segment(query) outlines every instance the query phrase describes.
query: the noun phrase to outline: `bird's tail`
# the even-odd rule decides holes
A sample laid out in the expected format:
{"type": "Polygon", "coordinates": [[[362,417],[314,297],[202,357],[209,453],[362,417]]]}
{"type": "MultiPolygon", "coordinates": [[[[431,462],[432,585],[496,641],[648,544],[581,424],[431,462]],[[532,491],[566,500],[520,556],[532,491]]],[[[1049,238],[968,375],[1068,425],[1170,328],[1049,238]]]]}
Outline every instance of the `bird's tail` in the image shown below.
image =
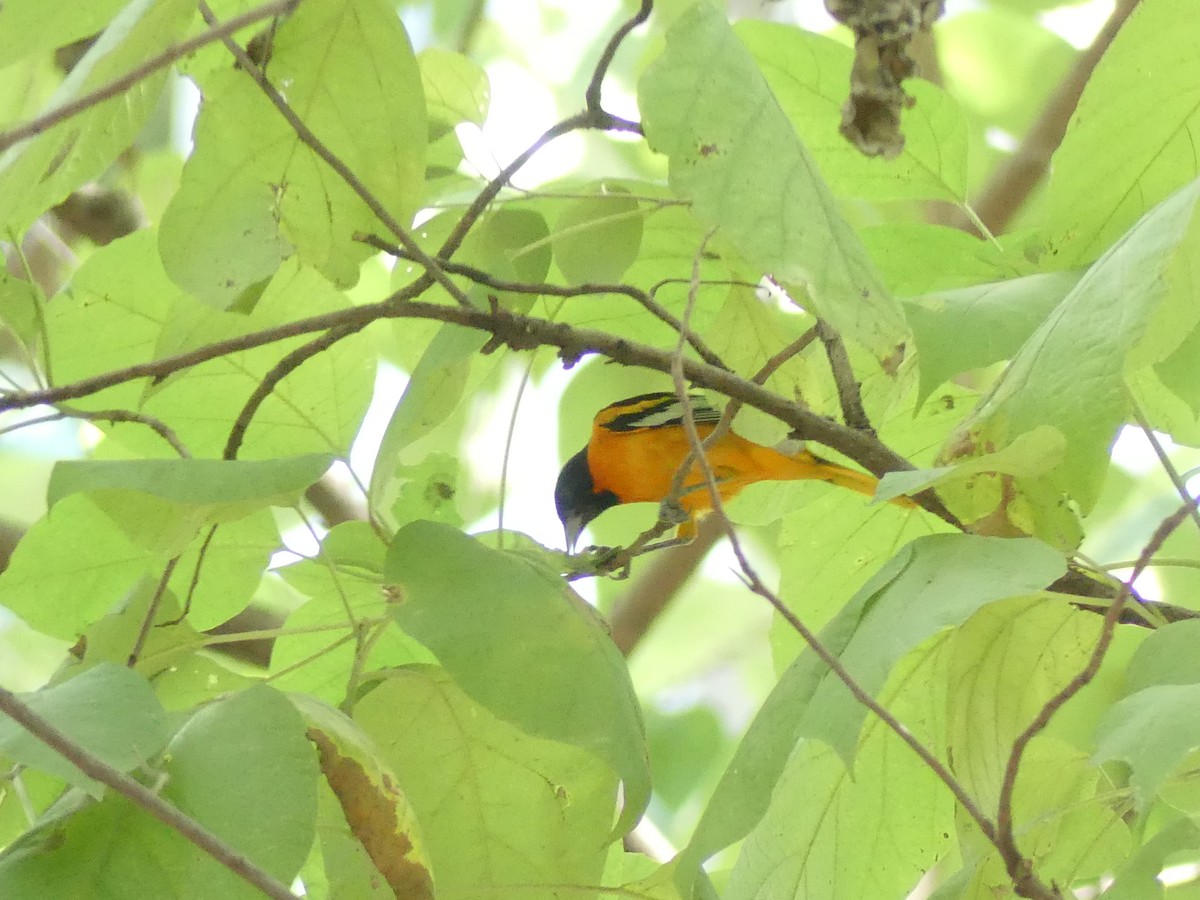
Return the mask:
{"type": "MultiPolygon", "coordinates": [[[[851,490],[869,497],[874,497],[879,482],[874,476],[848,468],[817,456],[806,450],[778,455],[792,463],[786,476],[790,480],[818,480],[851,490]]],[[[897,505],[912,508],[918,505],[908,497],[901,496],[889,501],[897,505]]]]}

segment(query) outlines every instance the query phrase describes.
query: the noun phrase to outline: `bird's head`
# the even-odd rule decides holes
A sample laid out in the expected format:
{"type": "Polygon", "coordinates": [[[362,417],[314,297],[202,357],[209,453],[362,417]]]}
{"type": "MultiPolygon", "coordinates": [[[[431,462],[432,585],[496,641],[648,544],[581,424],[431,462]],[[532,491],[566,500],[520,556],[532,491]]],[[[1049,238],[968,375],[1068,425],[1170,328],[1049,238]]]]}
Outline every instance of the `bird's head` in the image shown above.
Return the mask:
{"type": "Polygon", "coordinates": [[[607,509],[619,503],[617,496],[610,491],[596,491],[587,457],[586,447],[567,461],[560,473],[555,487],[555,503],[557,512],[564,529],[568,551],[572,552],[585,526],[607,509]]]}

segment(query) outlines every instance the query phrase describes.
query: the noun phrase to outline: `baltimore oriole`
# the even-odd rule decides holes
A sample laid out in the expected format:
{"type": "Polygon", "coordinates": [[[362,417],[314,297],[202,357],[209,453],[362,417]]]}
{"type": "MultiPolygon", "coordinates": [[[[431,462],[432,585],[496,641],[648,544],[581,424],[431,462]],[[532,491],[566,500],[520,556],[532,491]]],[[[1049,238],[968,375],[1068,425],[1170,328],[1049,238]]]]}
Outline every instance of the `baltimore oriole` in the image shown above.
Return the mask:
{"type": "MultiPolygon", "coordinates": [[[[683,408],[674,392],[656,392],[635,396],[607,406],[596,414],[589,443],[567,461],[559,475],[554,493],[557,513],[564,526],[568,549],[572,551],[585,525],[614,505],[644,501],[661,502],[669,495],[675,473],[691,450],[683,422],[683,408]]],[[[788,455],[728,432],[706,451],[723,500],[731,498],[749,484],[766,480],[820,480],[872,496],[878,483],[875,478],[822,459],[806,451],[788,455]]],[[[680,505],[693,516],[712,507],[701,469],[694,464],[684,481],[680,505]]],[[[689,394],[698,435],[703,439],[712,433],[721,414],[699,396],[689,394]]],[[[897,498],[904,505],[915,505],[906,498],[897,498]]]]}

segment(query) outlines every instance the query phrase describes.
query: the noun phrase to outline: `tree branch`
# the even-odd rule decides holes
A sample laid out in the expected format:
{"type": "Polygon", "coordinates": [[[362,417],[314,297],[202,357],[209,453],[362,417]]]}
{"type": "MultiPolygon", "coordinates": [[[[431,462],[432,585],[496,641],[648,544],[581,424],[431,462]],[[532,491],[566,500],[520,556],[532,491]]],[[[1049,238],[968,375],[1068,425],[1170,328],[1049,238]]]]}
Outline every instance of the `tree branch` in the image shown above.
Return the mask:
{"type": "Polygon", "coordinates": [[[0,153],[24,139],[38,135],[60,123],[124,92],[134,85],[207,44],[226,39],[239,30],[260,20],[289,13],[300,0],[274,0],[219,24],[210,21],[211,28],[193,38],[168,48],[124,75],[71,102],[63,104],[32,120],[0,133],[0,153]]]}
{"type": "Polygon", "coordinates": [[[274,900],[295,900],[295,896],[285,886],[239,851],[137,781],[91,754],[7,690],[0,688],[0,710],[31,734],[71,762],[85,774],[125,797],[193,844],[221,865],[274,900]]]}

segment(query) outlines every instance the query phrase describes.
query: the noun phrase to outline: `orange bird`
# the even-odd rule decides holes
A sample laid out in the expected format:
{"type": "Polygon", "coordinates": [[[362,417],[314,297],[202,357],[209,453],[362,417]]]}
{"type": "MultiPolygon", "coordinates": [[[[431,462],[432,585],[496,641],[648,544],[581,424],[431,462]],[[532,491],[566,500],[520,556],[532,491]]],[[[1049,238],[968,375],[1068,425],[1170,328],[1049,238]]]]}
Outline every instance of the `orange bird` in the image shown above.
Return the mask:
{"type": "MultiPolygon", "coordinates": [[[[669,495],[675,473],[689,453],[690,445],[683,423],[683,409],[675,393],[659,392],[635,396],[610,405],[596,413],[589,444],[569,459],[558,476],[555,492],[556,511],[564,527],[568,549],[573,550],[584,527],[608,508],[620,504],[645,501],[661,502],[669,495]]],[[[706,451],[723,501],[733,497],[747,485],[766,480],[820,480],[872,496],[878,483],[874,477],[830,462],[804,451],[789,455],[728,432],[706,451]]],[[[702,471],[695,463],[684,481],[680,505],[693,516],[712,508],[702,471]]],[[[720,418],[720,413],[699,396],[689,394],[698,435],[703,439],[712,433],[720,418]]],[[[915,506],[908,498],[896,498],[902,505],[915,506]]]]}

